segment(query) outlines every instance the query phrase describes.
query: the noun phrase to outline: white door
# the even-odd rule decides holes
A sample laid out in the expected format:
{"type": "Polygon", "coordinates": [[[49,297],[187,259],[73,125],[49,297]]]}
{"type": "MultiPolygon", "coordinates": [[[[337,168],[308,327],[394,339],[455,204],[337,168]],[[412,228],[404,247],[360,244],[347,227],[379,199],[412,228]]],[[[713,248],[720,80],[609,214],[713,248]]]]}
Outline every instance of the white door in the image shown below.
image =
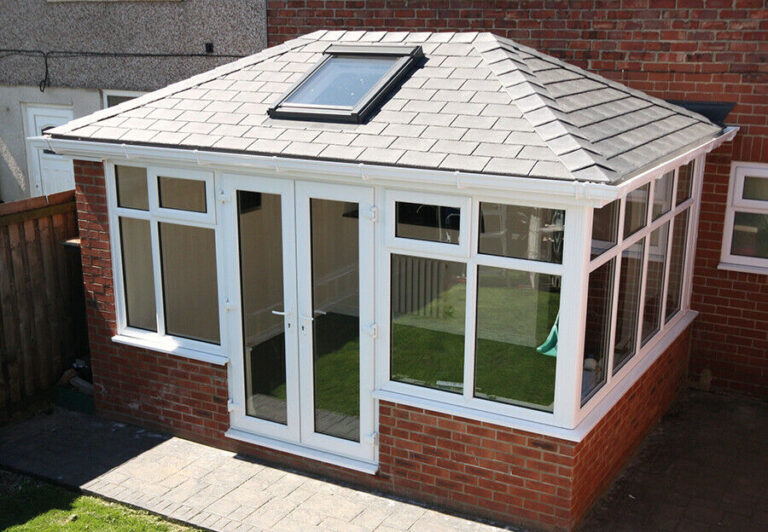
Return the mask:
{"type": "Polygon", "coordinates": [[[230,241],[225,249],[237,251],[231,261],[229,293],[233,310],[232,345],[239,347],[231,355],[232,428],[258,436],[287,444],[284,450],[308,449],[368,463],[374,462],[373,339],[371,333],[373,322],[373,222],[368,215],[373,205],[373,189],[226,174],[222,179],[221,193],[232,200],[224,204],[224,221],[230,241]]]}
{"type": "MultiPolygon", "coordinates": [[[[73,162],[41,147],[33,146],[27,141],[27,156],[32,196],[47,195],[75,188],[73,166],[73,162]]],[[[49,129],[73,120],[73,112],[71,107],[26,105],[26,136],[39,136],[49,129]]]]}

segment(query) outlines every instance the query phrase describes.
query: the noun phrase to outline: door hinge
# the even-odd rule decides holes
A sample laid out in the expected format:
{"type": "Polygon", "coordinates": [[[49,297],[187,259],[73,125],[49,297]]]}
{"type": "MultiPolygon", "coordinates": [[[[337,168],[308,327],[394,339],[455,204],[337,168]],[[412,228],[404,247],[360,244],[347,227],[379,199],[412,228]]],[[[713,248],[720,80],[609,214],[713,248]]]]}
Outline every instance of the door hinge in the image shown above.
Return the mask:
{"type": "Polygon", "coordinates": [[[231,201],[231,196],[230,194],[226,194],[223,190],[220,190],[217,198],[219,202],[223,204],[231,201]]]}
{"type": "Polygon", "coordinates": [[[378,325],[374,323],[367,328],[367,333],[372,337],[370,338],[376,339],[378,336],[378,325]]]}
{"type": "Polygon", "coordinates": [[[378,431],[375,431],[367,435],[365,439],[370,443],[371,443],[375,446],[379,446],[379,435],[378,431]]]}
{"type": "Polygon", "coordinates": [[[378,208],[375,206],[371,206],[369,210],[369,217],[370,221],[374,222],[374,223],[378,221],[378,208]]]}
{"type": "Polygon", "coordinates": [[[237,405],[233,399],[231,398],[229,398],[227,404],[227,408],[229,412],[230,412],[234,411],[237,407],[237,405]]]}

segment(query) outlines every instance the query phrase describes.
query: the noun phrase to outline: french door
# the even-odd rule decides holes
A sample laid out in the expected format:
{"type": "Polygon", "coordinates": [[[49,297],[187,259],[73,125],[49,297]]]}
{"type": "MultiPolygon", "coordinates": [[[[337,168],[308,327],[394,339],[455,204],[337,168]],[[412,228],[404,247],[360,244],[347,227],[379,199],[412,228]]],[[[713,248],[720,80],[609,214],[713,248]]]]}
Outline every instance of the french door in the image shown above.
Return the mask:
{"type": "Polygon", "coordinates": [[[225,174],[220,181],[221,197],[230,199],[222,205],[223,222],[228,238],[226,253],[231,254],[229,293],[231,352],[230,388],[233,400],[231,416],[232,428],[260,437],[264,443],[289,450],[300,447],[368,463],[374,462],[373,345],[373,222],[370,215],[373,204],[373,191],[367,188],[225,174]]]}

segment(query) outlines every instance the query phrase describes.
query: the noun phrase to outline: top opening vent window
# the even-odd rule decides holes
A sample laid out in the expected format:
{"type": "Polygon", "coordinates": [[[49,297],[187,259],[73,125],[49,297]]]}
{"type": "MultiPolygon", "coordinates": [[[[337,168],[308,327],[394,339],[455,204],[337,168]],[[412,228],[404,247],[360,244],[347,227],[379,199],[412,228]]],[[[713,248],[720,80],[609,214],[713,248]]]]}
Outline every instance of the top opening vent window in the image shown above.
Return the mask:
{"type": "Polygon", "coordinates": [[[423,53],[420,46],[376,46],[332,45],[326,51],[326,57],[313,69],[299,80],[268,112],[271,117],[279,118],[360,123],[364,121],[382,100],[411,69],[423,53]]]}

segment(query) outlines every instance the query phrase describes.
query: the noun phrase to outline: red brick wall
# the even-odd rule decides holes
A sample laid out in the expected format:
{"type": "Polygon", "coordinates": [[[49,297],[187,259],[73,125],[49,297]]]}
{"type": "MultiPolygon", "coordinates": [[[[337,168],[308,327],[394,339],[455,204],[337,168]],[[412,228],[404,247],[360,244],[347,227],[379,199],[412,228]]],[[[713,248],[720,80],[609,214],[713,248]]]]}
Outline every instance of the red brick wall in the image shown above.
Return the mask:
{"type": "Polygon", "coordinates": [[[734,143],[712,153],[706,171],[693,304],[702,314],[695,327],[691,368],[695,378],[705,366],[713,372],[715,387],[768,397],[768,278],[764,275],[749,275],[718,270],[730,160],[768,162],[768,4],[763,0],[432,0],[420,2],[401,0],[268,0],[268,38],[270,46],[301,34],[325,28],[403,31],[490,31],[538,49],[661,98],[674,99],[736,102],[727,122],[742,128],[734,143]]]}
{"type": "Polygon", "coordinates": [[[107,416],[359,485],[439,505],[456,511],[553,530],[570,530],[591,506],[674,397],[684,381],[689,343],[687,332],[676,341],[584,441],[575,443],[476,421],[386,402],[380,403],[380,472],[372,476],[231,440],[223,435],[229,426],[227,373],[224,367],[113,343],[116,328],[103,169],[100,163],[75,161],[76,191],[82,247],[84,281],[97,411],[107,416]]]}

